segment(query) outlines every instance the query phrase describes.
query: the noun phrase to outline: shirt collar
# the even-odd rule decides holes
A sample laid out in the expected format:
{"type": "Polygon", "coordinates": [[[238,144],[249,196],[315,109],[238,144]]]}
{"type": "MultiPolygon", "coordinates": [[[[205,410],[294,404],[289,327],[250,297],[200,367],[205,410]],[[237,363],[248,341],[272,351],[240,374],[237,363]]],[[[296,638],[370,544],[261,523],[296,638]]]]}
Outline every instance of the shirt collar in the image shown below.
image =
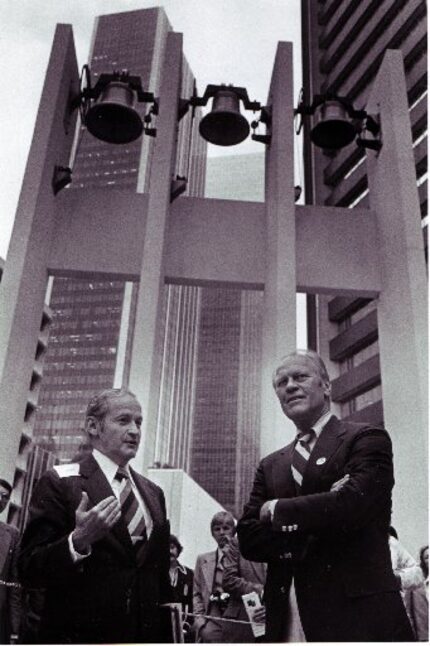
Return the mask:
{"type": "Polygon", "coordinates": [[[186,570],[185,566],[184,566],[178,562],[177,561],[177,566],[173,569],[178,570],[185,575],[187,573],[186,570]]]}
{"type": "MultiPolygon", "coordinates": [[[[116,475],[118,469],[118,465],[110,458],[101,452],[97,449],[93,449],[93,456],[105,476],[110,484],[112,483],[116,475]]],[[[128,463],[124,468],[130,477],[130,472],[128,463]]]]}
{"type": "MultiPolygon", "coordinates": [[[[332,416],[334,414],[329,410],[320,417],[312,426],[310,430],[312,430],[315,432],[316,438],[318,438],[322,430],[332,416]]],[[[299,439],[306,433],[297,428],[297,433],[296,438],[299,439]]]]}

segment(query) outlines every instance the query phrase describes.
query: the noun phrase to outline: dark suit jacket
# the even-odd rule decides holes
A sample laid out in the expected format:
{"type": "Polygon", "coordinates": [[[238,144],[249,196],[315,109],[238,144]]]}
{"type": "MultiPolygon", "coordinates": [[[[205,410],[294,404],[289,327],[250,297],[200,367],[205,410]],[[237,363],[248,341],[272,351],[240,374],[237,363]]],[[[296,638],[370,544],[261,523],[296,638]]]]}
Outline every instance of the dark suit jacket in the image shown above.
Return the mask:
{"type": "Polygon", "coordinates": [[[342,422],[333,416],[322,431],[310,456],[303,479],[301,494],[297,496],[291,469],[294,442],[262,460],[258,468],[251,496],[238,525],[238,533],[242,554],[249,559],[269,562],[265,598],[267,610],[267,641],[279,641],[283,639],[289,591],[293,574],[302,626],[308,641],[399,641],[413,639],[399,591],[399,586],[392,572],[387,536],[391,512],[391,491],[394,483],[391,442],[385,430],[362,424],[342,422]],[[264,501],[279,498],[272,524],[261,524],[258,513],[264,501]],[[338,492],[330,492],[331,485],[346,474],[350,475],[350,481],[338,492]]]}
{"type": "MultiPolygon", "coordinates": [[[[18,634],[20,625],[21,605],[21,593],[19,588],[12,586],[8,587],[4,585],[0,584],[0,643],[9,643],[11,633],[18,634]]],[[[9,583],[18,583],[17,564],[17,550],[19,535],[17,528],[0,521],[0,580],[9,583]]]]}
{"type": "Polygon", "coordinates": [[[181,603],[182,607],[185,612],[192,612],[193,594],[193,570],[185,566],[181,565],[178,569],[176,586],[172,586],[172,602],[181,603]]]}
{"type": "Polygon", "coordinates": [[[80,463],[79,475],[60,478],[54,468],[43,475],[34,491],[30,506],[29,521],[23,536],[20,566],[23,581],[31,587],[42,587],[46,589],[45,604],[41,620],[39,639],[40,643],[76,643],[157,642],[165,640],[164,626],[159,604],[170,600],[169,570],[169,525],[166,517],[164,496],[160,488],[139,474],[133,472],[134,480],[152,516],[154,526],[141,559],[137,561],[126,525],[122,518],[104,538],[93,544],[90,556],[78,563],[73,563],[68,546],[68,537],[75,525],[75,513],[83,491],[87,492],[91,506],[112,494],[112,488],[91,454],[80,463]]]}

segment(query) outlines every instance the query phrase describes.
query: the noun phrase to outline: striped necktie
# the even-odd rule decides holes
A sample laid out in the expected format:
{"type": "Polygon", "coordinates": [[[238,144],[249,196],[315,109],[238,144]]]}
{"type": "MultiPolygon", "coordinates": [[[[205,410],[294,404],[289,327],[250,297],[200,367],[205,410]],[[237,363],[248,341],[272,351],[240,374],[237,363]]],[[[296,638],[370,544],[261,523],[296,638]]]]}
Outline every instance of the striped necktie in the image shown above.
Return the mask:
{"type": "Polygon", "coordinates": [[[300,493],[302,484],[303,476],[311,453],[310,445],[315,436],[315,431],[312,429],[306,433],[300,435],[297,440],[293,452],[291,469],[294,480],[296,484],[296,490],[298,494],[300,493]]]}
{"type": "Polygon", "coordinates": [[[146,526],[143,512],[133,491],[128,472],[123,467],[119,467],[114,478],[120,482],[119,495],[119,499],[121,507],[122,517],[127,526],[133,545],[141,544],[147,540],[146,526]]]}

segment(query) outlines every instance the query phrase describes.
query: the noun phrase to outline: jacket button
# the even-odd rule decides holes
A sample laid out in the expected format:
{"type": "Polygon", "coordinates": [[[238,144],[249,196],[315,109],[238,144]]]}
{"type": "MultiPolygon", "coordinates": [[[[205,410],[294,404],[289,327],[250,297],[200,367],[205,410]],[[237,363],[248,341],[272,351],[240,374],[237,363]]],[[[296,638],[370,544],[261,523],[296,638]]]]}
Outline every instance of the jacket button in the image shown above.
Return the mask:
{"type": "Polygon", "coordinates": [[[280,588],[280,592],[283,594],[286,594],[287,591],[285,586],[281,586],[280,588]]]}

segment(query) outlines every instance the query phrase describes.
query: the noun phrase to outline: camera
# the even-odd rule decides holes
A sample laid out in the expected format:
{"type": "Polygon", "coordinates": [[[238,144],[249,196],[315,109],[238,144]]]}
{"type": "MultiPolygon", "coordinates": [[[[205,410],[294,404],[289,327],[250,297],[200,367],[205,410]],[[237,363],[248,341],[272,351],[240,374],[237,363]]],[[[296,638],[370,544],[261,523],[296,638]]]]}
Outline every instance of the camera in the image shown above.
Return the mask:
{"type": "Polygon", "coordinates": [[[228,604],[228,601],[230,597],[230,594],[225,592],[215,592],[210,595],[209,599],[210,603],[213,603],[219,606],[221,612],[224,612],[228,604]]]}

